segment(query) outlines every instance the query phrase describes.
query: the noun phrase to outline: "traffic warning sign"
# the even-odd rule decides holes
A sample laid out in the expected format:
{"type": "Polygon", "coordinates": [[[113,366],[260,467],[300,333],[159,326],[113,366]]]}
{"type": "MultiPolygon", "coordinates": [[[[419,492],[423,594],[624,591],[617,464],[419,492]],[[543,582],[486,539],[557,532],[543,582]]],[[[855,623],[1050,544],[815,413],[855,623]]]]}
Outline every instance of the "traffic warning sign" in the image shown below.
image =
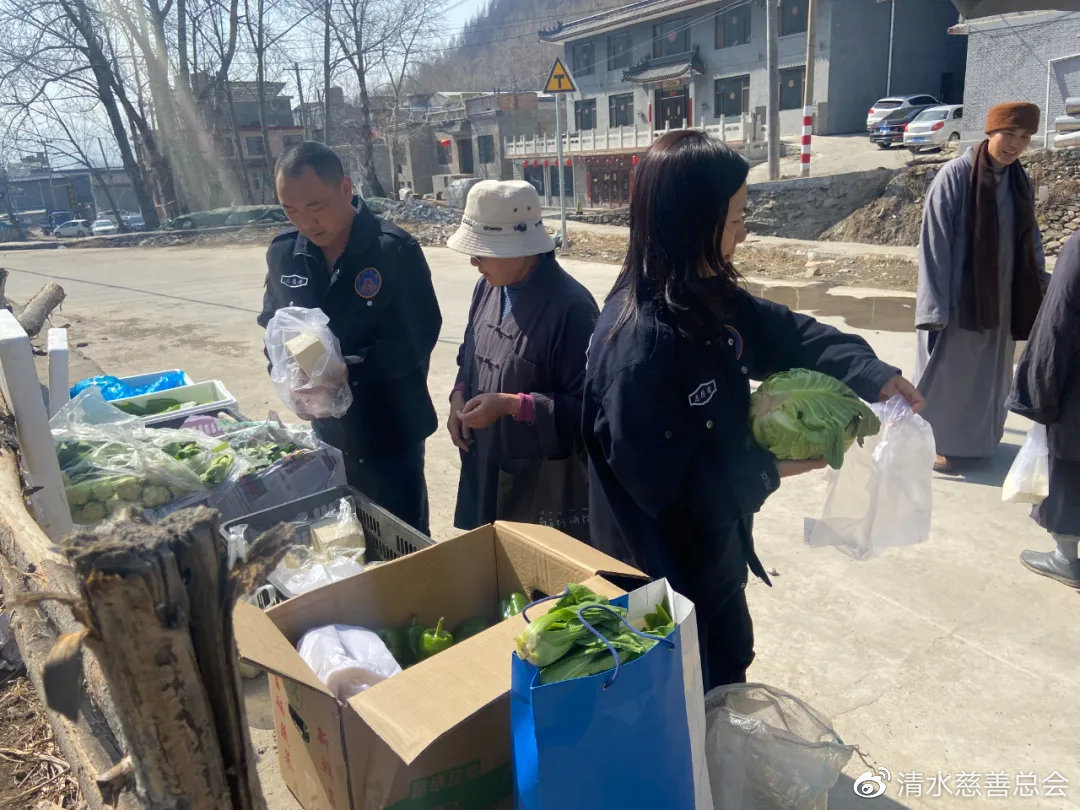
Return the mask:
{"type": "Polygon", "coordinates": [[[544,88],[544,93],[570,93],[576,90],[574,83],[560,58],[556,58],[555,62],[544,88]]]}

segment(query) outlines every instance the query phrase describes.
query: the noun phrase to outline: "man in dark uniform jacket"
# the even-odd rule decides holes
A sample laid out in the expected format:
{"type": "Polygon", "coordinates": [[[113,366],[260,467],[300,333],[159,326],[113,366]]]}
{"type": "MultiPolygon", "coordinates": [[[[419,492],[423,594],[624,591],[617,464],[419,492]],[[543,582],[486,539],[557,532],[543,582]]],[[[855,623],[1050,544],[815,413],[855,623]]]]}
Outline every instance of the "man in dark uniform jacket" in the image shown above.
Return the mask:
{"type": "Polygon", "coordinates": [[[429,534],[428,503],[424,472],[424,444],[438,424],[427,386],[430,356],[441,329],[441,317],[429,269],[418,242],[404,231],[374,215],[361,200],[354,199],[352,184],[336,154],[325,145],[308,141],[286,151],[276,163],[277,196],[294,227],[273,240],[266,255],[268,268],[263,307],[257,322],[265,328],[279,307],[319,308],[328,316],[330,328],[339,339],[348,368],[354,403],[342,419],[311,419],[318,437],[343,451],[349,483],[423,533],[429,534]]]}

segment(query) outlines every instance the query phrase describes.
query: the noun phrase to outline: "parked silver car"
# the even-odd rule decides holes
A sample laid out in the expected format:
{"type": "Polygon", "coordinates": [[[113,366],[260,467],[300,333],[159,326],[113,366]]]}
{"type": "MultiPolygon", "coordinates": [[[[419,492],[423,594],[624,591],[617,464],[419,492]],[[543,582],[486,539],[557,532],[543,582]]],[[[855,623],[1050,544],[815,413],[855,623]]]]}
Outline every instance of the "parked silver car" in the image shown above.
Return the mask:
{"type": "Polygon", "coordinates": [[[940,102],[933,96],[926,94],[918,95],[904,95],[890,96],[879,100],[869,109],[866,123],[867,131],[871,130],[873,124],[879,122],[889,115],[905,108],[940,106],[940,102]]]}
{"type": "Polygon", "coordinates": [[[70,220],[59,225],[54,229],[53,236],[57,238],[72,237],[85,237],[90,236],[92,232],[90,223],[87,220],[81,219],[70,220]]]}
{"type": "Polygon", "coordinates": [[[97,236],[106,235],[114,235],[118,233],[118,227],[116,221],[110,218],[100,218],[93,223],[92,227],[93,235],[97,236]]]}
{"type": "Polygon", "coordinates": [[[914,154],[926,148],[940,148],[949,143],[958,143],[961,137],[963,105],[943,105],[924,110],[908,124],[904,134],[903,144],[914,154]]]}

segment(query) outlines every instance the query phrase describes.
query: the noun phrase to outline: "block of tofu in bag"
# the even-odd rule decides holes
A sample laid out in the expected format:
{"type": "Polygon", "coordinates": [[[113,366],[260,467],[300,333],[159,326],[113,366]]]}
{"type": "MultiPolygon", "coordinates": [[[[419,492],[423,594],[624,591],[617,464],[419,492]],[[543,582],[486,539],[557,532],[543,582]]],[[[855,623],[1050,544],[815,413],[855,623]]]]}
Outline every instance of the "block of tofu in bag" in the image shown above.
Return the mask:
{"type": "Polygon", "coordinates": [[[312,377],[320,362],[326,353],[326,348],[317,338],[308,334],[301,333],[285,342],[286,350],[308,377],[312,377]]]}
{"type": "Polygon", "coordinates": [[[366,544],[363,529],[358,520],[341,520],[336,517],[313,524],[310,529],[311,545],[316,552],[322,552],[332,548],[339,549],[366,549],[366,544]]]}

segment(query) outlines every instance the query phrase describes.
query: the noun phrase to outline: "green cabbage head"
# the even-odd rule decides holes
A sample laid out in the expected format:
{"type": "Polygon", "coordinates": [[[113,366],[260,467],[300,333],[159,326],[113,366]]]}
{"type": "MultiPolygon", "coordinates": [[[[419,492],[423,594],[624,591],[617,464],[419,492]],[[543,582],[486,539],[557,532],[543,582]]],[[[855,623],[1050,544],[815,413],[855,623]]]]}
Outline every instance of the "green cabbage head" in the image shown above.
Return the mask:
{"type": "Polygon", "coordinates": [[[801,460],[824,458],[832,468],[840,469],[845,453],[856,440],[862,445],[864,438],[876,434],[880,428],[880,422],[871,409],[846,385],[833,377],[808,369],[795,369],[770,376],[751,396],[751,428],[756,442],[780,459],[801,460]]]}

